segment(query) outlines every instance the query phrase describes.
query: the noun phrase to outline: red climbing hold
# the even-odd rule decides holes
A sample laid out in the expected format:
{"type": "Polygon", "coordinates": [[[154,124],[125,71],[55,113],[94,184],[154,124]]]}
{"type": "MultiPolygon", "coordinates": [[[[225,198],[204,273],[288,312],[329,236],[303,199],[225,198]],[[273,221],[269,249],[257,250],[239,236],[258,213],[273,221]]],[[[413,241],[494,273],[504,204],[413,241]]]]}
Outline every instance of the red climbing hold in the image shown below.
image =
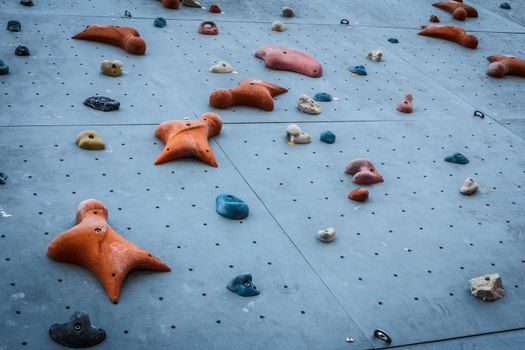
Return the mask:
{"type": "Polygon", "coordinates": [[[348,198],[354,201],[361,201],[359,202],[365,201],[368,199],[369,195],[369,191],[365,188],[356,188],[348,194],[348,198]]]}
{"type": "Polygon", "coordinates": [[[398,104],[397,109],[399,111],[403,113],[412,113],[413,109],[412,102],[412,96],[410,93],[406,93],[408,94],[405,94],[404,99],[398,104]]]}
{"type": "Polygon", "coordinates": [[[219,30],[217,25],[212,21],[204,21],[200,23],[198,32],[201,34],[208,35],[217,35],[219,34],[219,30]]]}
{"type": "Polygon", "coordinates": [[[222,11],[220,7],[216,4],[212,4],[209,8],[209,12],[212,13],[221,13],[222,11]]]}

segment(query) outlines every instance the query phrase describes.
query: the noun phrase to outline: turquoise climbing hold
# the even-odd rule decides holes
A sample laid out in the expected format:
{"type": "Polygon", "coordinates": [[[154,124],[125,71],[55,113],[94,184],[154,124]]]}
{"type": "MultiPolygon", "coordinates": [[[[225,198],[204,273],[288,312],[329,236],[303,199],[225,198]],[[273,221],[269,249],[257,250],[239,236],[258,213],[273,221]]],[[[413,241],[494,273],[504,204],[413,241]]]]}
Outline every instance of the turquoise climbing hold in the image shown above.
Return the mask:
{"type": "Polygon", "coordinates": [[[241,199],[233,195],[229,194],[221,194],[216,197],[216,212],[220,215],[224,217],[237,220],[246,218],[249,214],[249,208],[248,204],[241,199]]]}
{"type": "Polygon", "coordinates": [[[444,160],[448,162],[465,165],[466,164],[470,163],[469,162],[468,158],[463,155],[460,153],[454,153],[453,155],[445,157],[444,160]]]}
{"type": "Polygon", "coordinates": [[[387,40],[391,43],[395,44],[399,43],[399,40],[396,38],[390,38],[387,40]]]}
{"type": "Polygon", "coordinates": [[[350,66],[348,69],[350,72],[357,75],[366,76],[367,74],[365,67],[362,65],[358,65],[360,66],[350,66]]]}
{"type": "Polygon", "coordinates": [[[9,71],[9,67],[1,58],[0,61],[0,75],[3,75],[8,73],[9,71]]]}
{"type": "Polygon", "coordinates": [[[323,142],[331,144],[335,142],[336,137],[334,133],[328,130],[324,131],[323,131],[320,136],[320,140],[323,142]]]}
{"type": "Polygon", "coordinates": [[[157,27],[161,28],[165,27],[167,23],[166,21],[167,20],[162,17],[156,17],[154,20],[154,26],[157,27]]]}
{"type": "Polygon", "coordinates": [[[316,93],[313,98],[315,101],[324,102],[329,102],[333,100],[333,97],[328,93],[322,92],[318,92],[320,93],[316,93]]]}
{"type": "Polygon", "coordinates": [[[260,294],[256,287],[252,281],[252,274],[247,273],[236,276],[227,284],[227,289],[235,293],[240,296],[245,297],[255,296],[260,294]]]}

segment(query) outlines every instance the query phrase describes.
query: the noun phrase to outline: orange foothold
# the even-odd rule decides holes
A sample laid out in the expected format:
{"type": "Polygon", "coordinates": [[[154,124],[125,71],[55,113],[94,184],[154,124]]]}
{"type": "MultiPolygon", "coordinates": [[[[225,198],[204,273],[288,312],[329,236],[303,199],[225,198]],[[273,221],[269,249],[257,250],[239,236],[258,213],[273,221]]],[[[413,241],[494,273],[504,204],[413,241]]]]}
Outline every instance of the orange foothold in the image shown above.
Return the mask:
{"type": "Polygon", "coordinates": [[[89,270],[96,275],[104,287],[110,300],[114,303],[118,302],[123,281],[130,271],[136,269],[142,269],[167,272],[171,270],[166,264],[146,251],[128,241],[112,229],[107,223],[108,211],[100,200],[89,199],[80,203],[77,209],[76,216],[77,225],[62,233],[51,241],[48,247],[47,254],[50,258],[57,261],[79,265],[89,270]]]}
{"type": "Polygon", "coordinates": [[[197,159],[211,166],[216,167],[218,166],[210,146],[208,142],[208,138],[218,135],[222,128],[222,121],[218,115],[212,112],[203,114],[199,120],[172,120],[161,123],[155,130],[155,136],[167,145],[156,159],[155,164],[156,165],[181,158],[189,157],[197,159]]]}
{"type": "Polygon", "coordinates": [[[425,26],[418,34],[419,35],[438,38],[450,41],[455,42],[463,46],[468,48],[473,49],[477,48],[478,44],[477,38],[473,35],[467,34],[463,28],[457,27],[450,25],[433,25],[429,26],[425,26]]]}
{"type": "Polygon", "coordinates": [[[367,200],[369,196],[369,191],[365,188],[356,188],[348,194],[348,198],[355,201],[359,201],[362,202],[367,200]]]}
{"type": "Polygon", "coordinates": [[[468,17],[478,17],[478,13],[475,7],[463,3],[455,1],[442,1],[437,3],[432,4],[432,6],[436,7],[451,13],[454,19],[464,21],[468,17]]]}
{"type": "Polygon", "coordinates": [[[274,102],[273,97],[287,92],[287,89],[261,80],[251,80],[247,79],[241,81],[237,87],[230,89],[216,89],[210,96],[209,103],[212,107],[224,109],[234,106],[249,106],[259,108],[266,111],[272,111],[274,108],[274,102]]]}
{"type": "Polygon", "coordinates": [[[178,9],[180,4],[180,1],[178,0],[162,0],[163,6],[166,8],[174,9],[178,9]]]}
{"type": "Polygon", "coordinates": [[[488,68],[487,75],[500,78],[506,75],[512,75],[516,76],[525,77],[525,61],[517,57],[509,55],[493,55],[486,58],[491,62],[488,68]]]}
{"type": "Polygon", "coordinates": [[[120,47],[129,53],[137,55],[144,55],[146,51],[146,42],[134,28],[126,26],[103,25],[96,24],[88,26],[81,32],[72,37],[74,39],[86,40],[100,42],[109,44],[120,47]]]}

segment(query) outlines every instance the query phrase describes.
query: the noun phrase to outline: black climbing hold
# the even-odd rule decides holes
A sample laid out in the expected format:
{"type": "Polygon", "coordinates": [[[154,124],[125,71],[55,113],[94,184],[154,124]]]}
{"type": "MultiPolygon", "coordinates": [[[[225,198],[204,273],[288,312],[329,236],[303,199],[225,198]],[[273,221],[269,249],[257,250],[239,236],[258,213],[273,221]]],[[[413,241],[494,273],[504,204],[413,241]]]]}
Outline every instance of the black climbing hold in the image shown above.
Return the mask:
{"type": "Polygon", "coordinates": [[[9,20],[7,24],[7,30],[13,32],[20,32],[21,30],[21,24],[19,21],[15,20],[9,20]]]}
{"type": "Polygon", "coordinates": [[[121,103],[117,101],[107,97],[101,96],[93,96],[88,98],[84,101],[84,105],[85,105],[92,108],[96,110],[105,111],[109,111],[118,110],[121,103]]]}
{"type": "Polygon", "coordinates": [[[76,348],[84,348],[93,346],[99,344],[106,338],[106,334],[104,330],[93,326],[87,313],[82,311],[76,311],[67,322],[60,324],[55,324],[50,327],[49,332],[50,337],[57,343],[67,347],[76,348]]]}
{"type": "Polygon", "coordinates": [[[259,295],[260,293],[252,282],[252,275],[248,273],[242,274],[235,277],[227,284],[227,289],[243,297],[247,297],[259,295]]]}
{"type": "Polygon", "coordinates": [[[1,172],[0,173],[0,185],[4,185],[6,183],[8,176],[5,174],[1,172]]]}
{"type": "Polygon", "coordinates": [[[397,38],[390,38],[387,40],[391,43],[392,43],[396,44],[400,42],[399,41],[397,38]]]}
{"type": "Polygon", "coordinates": [[[33,6],[34,4],[32,0],[21,0],[19,3],[24,6],[33,6]]]}
{"type": "Polygon", "coordinates": [[[504,2],[500,4],[500,8],[509,10],[511,9],[511,5],[509,3],[505,2],[504,2]]]}
{"type": "Polygon", "coordinates": [[[131,18],[132,16],[132,14],[127,10],[126,9],[124,13],[125,17],[131,18]]]}
{"type": "Polygon", "coordinates": [[[478,117],[483,118],[485,117],[484,113],[478,110],[477,109],[474,113],[474,116],[478,117]]]}
{"type": "Polygon", "coordinates": [[[341,19],[340,24],[347,25],[349,24],[349,20],[347,19],[343,19],[345,18],[341,19]]]}
{"type": "Polygon", "coordinates": [[[380,339],[389,344],[392,342],[392,338],[384,331],[380,329],[376,329],[374,332],[374,336],[380,339]]]}
{"type": "Polygon", "coordinates": [[[3,75],[8,73],[9,71],[9,67],[1,58],[0,61],[0,75],[3,75]]]}
{"type": "Polygon", "coordinates": [[[30,54],[29,49],[27,47],[19,45],[19,46],[16,47],[15,51],[15,55],[20,56],[29,56],[30,54]]]}

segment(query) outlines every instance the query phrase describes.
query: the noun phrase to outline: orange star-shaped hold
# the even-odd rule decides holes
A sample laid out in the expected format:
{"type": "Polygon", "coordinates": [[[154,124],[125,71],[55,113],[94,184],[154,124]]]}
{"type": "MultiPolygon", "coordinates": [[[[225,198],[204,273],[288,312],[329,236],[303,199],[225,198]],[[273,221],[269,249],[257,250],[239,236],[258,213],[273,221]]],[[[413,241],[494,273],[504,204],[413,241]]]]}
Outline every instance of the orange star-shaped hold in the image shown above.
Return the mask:
{"type": "Polygon", "coordinates": [[[80,203],[77,209],[76,217],[77,225],[57,236],[49,245],[47,255],[52,259],[82,266],[94,273],[104,286],[110,300],[114,303],[118,302],[122,283],[129,272],[134,269],[143,269],[159,271],[172,271],[169,267],[151,254],[128,241],[113,230],[107,223],[108,212],[102,202],[91,198],[80,203]]]}
{"type": "Polygon", "coordinates": [[[214,167],[217,167],[217,163],[208,142],[208,138],[218,135],[222,128],[222,121],[217,114],[209,112],[202,115],[199,120],[172,120],[161,123],[155,130],[155,136],[167,145],[156,159],[155,164],[158,165],[173,160],[186,157],[195,158],[214,167]]]}

